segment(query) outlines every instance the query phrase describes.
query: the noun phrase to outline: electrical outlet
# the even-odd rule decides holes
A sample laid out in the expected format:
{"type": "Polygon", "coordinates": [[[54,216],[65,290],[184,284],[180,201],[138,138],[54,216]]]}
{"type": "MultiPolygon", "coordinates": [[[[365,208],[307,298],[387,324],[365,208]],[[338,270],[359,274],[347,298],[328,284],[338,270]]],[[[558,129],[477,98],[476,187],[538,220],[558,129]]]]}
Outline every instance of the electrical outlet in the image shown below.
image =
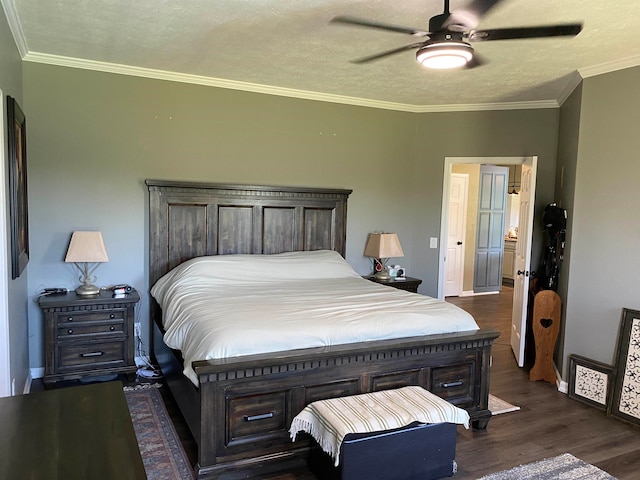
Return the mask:
{"type": "Polygon", "coordinates": [[[141,338],[141,323],[137,322],[134,325],[134,333],[135,337],[140,338],[141,338]]]}
{"type": "Polygon", "coordinates": [[[430,248],[434,249],[437,248],[438,244],[438,240],[437,237],[430,237],[430,248]]]}

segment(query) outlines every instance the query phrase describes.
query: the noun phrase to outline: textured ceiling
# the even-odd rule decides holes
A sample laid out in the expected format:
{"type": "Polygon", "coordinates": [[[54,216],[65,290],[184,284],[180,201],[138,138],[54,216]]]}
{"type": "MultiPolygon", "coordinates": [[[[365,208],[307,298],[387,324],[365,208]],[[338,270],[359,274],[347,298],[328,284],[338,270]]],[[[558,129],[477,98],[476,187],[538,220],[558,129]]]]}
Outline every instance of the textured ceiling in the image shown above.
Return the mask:
{"type": "MultiPolygon", "coordinates": [[[[364,65],[352,64],[351,60],[418,41],[414,36],[328,23],[337,14],[428,30],[428,18],[443,11],[442,0],[351,1],[347,0],[31,0],[1,0],[24,60],[89,68],[300,97],[418,111],[437,110],[558,105],[576,84],[578,71],[583,77],[640,64],[640,42],[636,39],[640,26],[640,0],[502,0],[480,22],[477,28],[491,28],[584,22],[584,29],[576,38],[567,37],[473,43],[474,48],[488,63],[472,70],[429,71],[416,64],[413,50],[364,65]]],[[[470,0],[451,0],[451,11],[463,9],[470,0]]]]}

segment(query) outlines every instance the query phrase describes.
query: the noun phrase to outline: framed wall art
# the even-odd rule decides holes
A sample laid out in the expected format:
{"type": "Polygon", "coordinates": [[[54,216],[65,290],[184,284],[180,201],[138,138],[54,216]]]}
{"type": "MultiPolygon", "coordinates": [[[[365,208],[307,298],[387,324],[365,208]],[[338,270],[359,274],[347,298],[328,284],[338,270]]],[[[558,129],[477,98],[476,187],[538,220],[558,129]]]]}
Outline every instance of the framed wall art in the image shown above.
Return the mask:
{"type": "Polygon", "coordinates": [[[599,409],[607,411],[610,402],[614,371],[614,367],[577,355],[570,355],[569,360],[569,397],[599,409]]]}
{"type": "Polygon", "coordinates": [[[640,425],[640,311],[623,308],[623,310],[616,350],[615,383],[609,414],[628,422],[640,425]]]}
{"type": "Polygon", "coordinates": [[[8,161],[9,179],[9,207],[11,231],[11,253],[12,279],[19,277],[28,263],[29,257],[28,212],[27,177],[26,130],[26,117],[13,97],[7,96],[8,161]]]}

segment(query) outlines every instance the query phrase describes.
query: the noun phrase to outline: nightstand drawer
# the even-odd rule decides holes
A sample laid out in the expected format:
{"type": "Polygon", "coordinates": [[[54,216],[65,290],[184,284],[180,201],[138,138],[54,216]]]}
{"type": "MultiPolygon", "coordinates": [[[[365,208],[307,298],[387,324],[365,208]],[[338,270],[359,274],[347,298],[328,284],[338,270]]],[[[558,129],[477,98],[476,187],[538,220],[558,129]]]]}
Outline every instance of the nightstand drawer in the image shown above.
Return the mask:
{"type": "Polygon", "coordinates": [[[101,335],[118,336],[123,336],[125,335],[123,319],[114,320],[95,322],[72,323],[58,324],[57,337],[60,341],[71,340],[71,337],[81,337],[101,335]]]}
{"type": "Polygon", "coordinates": [[[96,310],[82,311],[60,312],[55,314],[55,320],[59,327],[73,324],[99,322],[118,321],[122,322],[124,320],[126,312],[122,309],[113,309],[111,310],[96,310]]]}
{"type": "Polygon", "coordinates": [[[62,343],[57,346],[57,360],[58,370],[61,372],[67,369],[90,368],[110,366],[117,367],[125,364],[125,341],[112,341],[110,342],[103,342],[64,344],[62,343]]]}

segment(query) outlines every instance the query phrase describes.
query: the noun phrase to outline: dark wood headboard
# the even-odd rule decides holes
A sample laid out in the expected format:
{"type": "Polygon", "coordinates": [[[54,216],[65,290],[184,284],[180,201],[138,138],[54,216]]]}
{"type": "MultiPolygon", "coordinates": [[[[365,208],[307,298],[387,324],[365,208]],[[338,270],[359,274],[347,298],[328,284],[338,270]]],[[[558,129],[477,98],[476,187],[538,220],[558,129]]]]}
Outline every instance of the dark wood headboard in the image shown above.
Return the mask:
{"type": "Polygon", "coordinates": [[[225,254],[272,254],[293,251],[304,251],[330,249],[345,255],[347,200],[352,190],[332,189],[234,185],[146,180],[149,192],[149,278],[151,286],[172,268],[189,259],[199,256],[225,254]]]}

